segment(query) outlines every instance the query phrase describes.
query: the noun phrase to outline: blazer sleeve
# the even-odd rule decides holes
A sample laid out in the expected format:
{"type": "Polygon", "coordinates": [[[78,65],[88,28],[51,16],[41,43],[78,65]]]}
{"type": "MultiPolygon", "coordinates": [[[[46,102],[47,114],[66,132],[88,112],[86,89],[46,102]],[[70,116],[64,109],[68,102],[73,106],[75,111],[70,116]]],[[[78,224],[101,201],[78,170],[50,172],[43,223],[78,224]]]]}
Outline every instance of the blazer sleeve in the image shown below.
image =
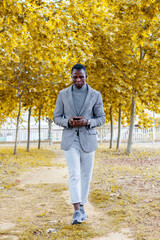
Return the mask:
{"type": "Polygon", "coordinates": [[[59,92],[59,95],[58,95],[55,107],[53,119],[54,123],[59,126],[68,128],[69,127],[68,124],[68,120],[70,119],[64,118],[64,106],[61,95],[61,92],[59,92]]]}
{"type": "Polygon", "coordinates": [[[103,103],[101,94],[99,91],[97,100],[93,108],[93,118],[90,119],[91,123],[90,124],[90,128],[92,128],[100,126],[104,124],[105,122],[105,115],[103,107],[103,103]]]}

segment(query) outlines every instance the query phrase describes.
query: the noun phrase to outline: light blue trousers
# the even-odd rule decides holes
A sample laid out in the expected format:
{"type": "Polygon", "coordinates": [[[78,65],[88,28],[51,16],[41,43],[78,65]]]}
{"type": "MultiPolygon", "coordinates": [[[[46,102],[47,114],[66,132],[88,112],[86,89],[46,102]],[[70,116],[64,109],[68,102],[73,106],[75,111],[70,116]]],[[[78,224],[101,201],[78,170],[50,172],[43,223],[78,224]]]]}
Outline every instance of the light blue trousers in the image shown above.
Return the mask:
{"type": "Polygon", "coordinates": [[[66,160],[68,166],[69,178],[69,187],[72,204],[77,203],[79,203],[83,205],[86,204],[88,196],[90,183],[92,176],[94,161],[94,157],[95,151],[88,153],[84,152],[79,143],[80,142],[75,142],[68,151],[64,151],[66,160]]]}

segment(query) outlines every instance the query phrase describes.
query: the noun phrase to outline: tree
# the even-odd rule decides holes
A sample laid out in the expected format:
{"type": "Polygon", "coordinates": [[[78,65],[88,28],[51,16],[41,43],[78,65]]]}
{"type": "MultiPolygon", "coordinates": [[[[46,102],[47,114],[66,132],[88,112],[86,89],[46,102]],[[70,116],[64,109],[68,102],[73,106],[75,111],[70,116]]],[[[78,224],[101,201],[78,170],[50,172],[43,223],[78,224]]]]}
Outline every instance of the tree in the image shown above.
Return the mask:
{"type": "MultiPolygon", "coordinates": [[[[158,65],[159,59],[159,13],[160,5],[159,1],[146,0],[148,1],[123,0],[101,1],[95,0],[91,1],[87,0],[79,2],[78,0],[48,2],[27,0],[22,2],[17,1],[2,1],[0,4],[2,10],[0,28],[0,40],[2,47],[0,51],[1,61],[0,73],[1,79],[1,87],[5,89],[7,95],[7,86],[15,93],[15,106],[19,100],[19,107],[22,101],[28,108],[32,107],[27,103],[30,96],[33,100],[33,109],[32,114],[40,108],[42,117],[48,117],[52,119],[55,102],[56,97],[60,89],[70,84],[70,70],[73,65],[78,62],[86,64],[89,75],[89,84],[102,93],[106,115],[106,123],[110,118],[110,109],[112,105],[113,122],[118,119],[120,106],[122,106],[122,125],[125,120],[130,124],[130,135],[127,148],[128,154],[131,150],[132,138],[134,123],[134,118],[140,111],[144,117],[143,108],[158,111],[159,101],[159,86],[158,88],[159,69],[158,65]],[[27,95],[28,91],[32,93],[27,95]]],[[[6,113],[11,109],[8,105],[6,113]]],[[[4,105],[5,100],[2,98],[4,105]]]]}
{"type": "MultiPolygon", "coordinates": [[[[56,15],[62,12],[56,10],[58,3],[54,4],[54,3],[46,5],[40,0],[38,4],[36,2],[31,3],[29,0],[21,3],[18,1],[3,1],[0,6],[5,14],[5,17],[1,16],[2,19],[0,32],[1,36],[0,40],[2,44],[2,50],[0,53],[2,58],[1,71],[2,83],[1,81],[2,86],[7,86],[16,90],[17,99],[19,104],[19,108],[17,116],[17,123],[14,153],[16,153],[18,130],[21,108],[22,96],[28,89],[34,87],[37,80],[35,77],[40,71],[40,75],[38,76],[38,80],[47,77],[47,82],[51,74],[51,66],[47,69],[41,67],[40,62],[44,63],[49,62],[51,55],[60,47],[64,47],[64,42],[60,41],[59,34],[59,29],[57,28],[62,23],[56,15]],[[53,39],[51,42],[51,35],[54,30],[53,39]],[[55,9],[53,14],[53,5],[55,9]],[[54,44],[52,44],[54,40],[54,44]]],[[[59,51],[56,55],[52,57],[52,61],[55,61],[62,56],[62,52],[59,51]]]]}

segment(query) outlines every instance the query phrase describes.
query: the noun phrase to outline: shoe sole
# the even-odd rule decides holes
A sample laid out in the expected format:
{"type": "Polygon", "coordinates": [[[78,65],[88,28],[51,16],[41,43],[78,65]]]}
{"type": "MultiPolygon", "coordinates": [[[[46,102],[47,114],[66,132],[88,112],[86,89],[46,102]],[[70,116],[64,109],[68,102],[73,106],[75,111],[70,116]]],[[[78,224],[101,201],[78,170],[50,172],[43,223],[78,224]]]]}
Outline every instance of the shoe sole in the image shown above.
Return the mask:
{"type": "Polygon", "coordinates": [[[73,225],[75,224],[79,224],[83,223],[76,220],[75,220],[74,221],[73,220],[71,224],[73,225]]]}
{"type": "Polygon", "coordinates": [[[82,221],[84,221],[88,219],[88,217],[84,218],[82,218],[82,221]]]}

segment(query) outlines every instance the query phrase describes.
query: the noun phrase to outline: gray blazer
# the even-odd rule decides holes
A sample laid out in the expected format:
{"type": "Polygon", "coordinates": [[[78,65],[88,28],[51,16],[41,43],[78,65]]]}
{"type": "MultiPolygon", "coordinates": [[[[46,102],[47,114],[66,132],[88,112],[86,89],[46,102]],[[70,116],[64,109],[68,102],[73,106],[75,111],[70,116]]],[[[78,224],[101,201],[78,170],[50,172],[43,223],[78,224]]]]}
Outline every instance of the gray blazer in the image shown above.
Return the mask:
{"type": "MultiPolygon", "coordinates": [[[[79,137],[82,148],[85,152],[91,152],[97,149],[98,147],[96,134],[95,127],[102,126],[105,122],[105,114],[103,109],[103,105],[102,98],[100,92],[97,91],[93,89],[87,84],[88,88],[88,92],[83,106],[79,115],[91,120],[91,123],[89,129],[87,126],[79,127],[79,137]]],[[[54,112],[53,121],[58,125],[64,127],[62,135],[61,149],[66,150],[68,150],[71,146],[76,136],[78,128],[76,127],[69,127],[68,124],[68,120],[73,116],[78,116],[78,115],[75,108],[72,96],[72,88],[73,84],[71,86],[67,88],[60,91],[57,100],[54,112]]]]}

